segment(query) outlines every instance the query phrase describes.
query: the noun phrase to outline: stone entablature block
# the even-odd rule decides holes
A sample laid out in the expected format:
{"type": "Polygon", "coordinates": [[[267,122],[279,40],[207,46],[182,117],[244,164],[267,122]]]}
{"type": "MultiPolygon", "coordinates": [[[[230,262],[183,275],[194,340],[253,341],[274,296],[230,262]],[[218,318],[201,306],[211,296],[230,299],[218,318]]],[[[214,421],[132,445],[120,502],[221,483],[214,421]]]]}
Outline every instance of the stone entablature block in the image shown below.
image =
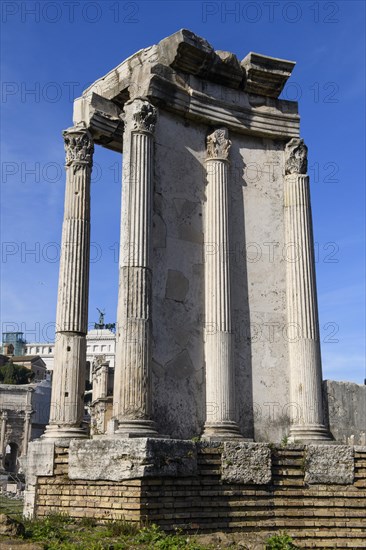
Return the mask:
{"type": "Polygon", "coordinates": [[[248,93],[276,98],[280,95],[287,81],[290,76],[295,65],[295,62],[280,59],[262,55],[251,51],[241,62],[241,66],[245,71],[246,77],[244,90],[248,93]]]}
{"type": "Polygon", "coordinates": [[[233,53],[214,49],[207,41],[184,28],[155,45],[138,51],[102,78],[93,83],[74,103],[74,124],[86,123],[96,143],[116,151],[122,151],[123,109],[126,103],[137,98],[146,97],[154,104],[186,118],[211,125],[223,125],[236,132],[282,139],[288,139],[299,136],[299,119],[297,102],[277,99],[295,64],[288,61],[253,53],[248,54],[241,63],[233,53]]]}

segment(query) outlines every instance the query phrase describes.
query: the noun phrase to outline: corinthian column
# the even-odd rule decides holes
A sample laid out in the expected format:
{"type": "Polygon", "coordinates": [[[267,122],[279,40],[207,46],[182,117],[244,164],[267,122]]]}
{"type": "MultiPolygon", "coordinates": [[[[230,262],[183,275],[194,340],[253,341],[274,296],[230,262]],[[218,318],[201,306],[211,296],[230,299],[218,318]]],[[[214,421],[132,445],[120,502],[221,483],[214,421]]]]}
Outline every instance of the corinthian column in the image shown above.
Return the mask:
{"type": "Polygon", "coordinates": [[[205,272],[205,350],[206,372],[206,422],[203,436],[211,438],[220,437],[241,437],[235,418],[234,377],[232,358],[231,310],[230,287],[228,211],[228,162],[229,150],[231,143],[228,138],[228,132],[226,128],[219,128],[207,137],[207,156],[206,165],[207,177],[205,221],[205,241],[206,245],[205,272]]]}
{"type": "Polygon", "coordinates": [[[114,415],[118,422],[117,433],[127,437],[157,435],[154,423],[151,419],[151,363],[150,359],[151,331],[151,239],[152,227],[153,155],[154,140],[153,136],[156,120],[156,110],[147,100],[137,99],[125,105],[125,131],[124,136],[121,231],[119,290],[117,320],[117,333],[114,396],[114,415]]]}
{"type": "Polygon", "coordinates": [[[322,395],[322,374],[315,273],[312,222],[310,203],[309,178],[307,174],[307,147],[302,140],[294,138],[285,147],[285,188],[284,192],[285,208],[285,226],[287,251],[292,250],[291,255],[287,254],[287,299],[289,350],[292,424],[290,434],[293,439],[303,441],[329,439],[329,435],[324,425],[322,395]]]}
{"type": "Polygon", "coordinates": [[[88,300],[90,244],[90,182],[94,145],[89,132],[83,127],[77,126],[64,131],[66,158],[66,184],[64,214],[56,322],[56,336],[50,418],[44,437],[81,437],[85,435],[82,425],[84,409],[85,376],[86,362],[86,344],[88,300]]]}

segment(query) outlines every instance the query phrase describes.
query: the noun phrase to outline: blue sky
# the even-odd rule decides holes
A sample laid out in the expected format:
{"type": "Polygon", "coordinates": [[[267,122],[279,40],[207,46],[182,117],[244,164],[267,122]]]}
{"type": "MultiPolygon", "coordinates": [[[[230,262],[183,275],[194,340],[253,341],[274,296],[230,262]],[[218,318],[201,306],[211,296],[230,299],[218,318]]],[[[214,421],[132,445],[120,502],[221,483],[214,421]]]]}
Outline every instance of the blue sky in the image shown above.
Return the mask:
{"type": "MultiPolygon", "coordinates": [[[[0,3],[2,12],[1,65],[2,70],[1,201],[2,270],[1,275],[1,330],[23,330],[28,341],[44,341],[52,336],[57,294],[59,248],[63,211],[64,183],[62,130],[72,124],[72,102],[86,87],[136,51],[155,43],[184,26],[207,39],[215,48],[232,51],[241,59],[250,51],[297,61],[297,65],[281,97],[300,101],[301,133],[309,148],[309,167],[317,258],[317,276],[324,378],[362,382],[365,376],[365,133],[365,2],[331,2],[265,2],[121,2],[108,0],[101,2],[4,2],[0,3]]],[[[96,307],[105,308],[107,322],[115,321],[117,289],[117,245],[119,238],[120,187],[121,159],[116,154],[98,147],[96,151],[92,199],[92,254],[89,321],[97,321],[96,307]]]]}

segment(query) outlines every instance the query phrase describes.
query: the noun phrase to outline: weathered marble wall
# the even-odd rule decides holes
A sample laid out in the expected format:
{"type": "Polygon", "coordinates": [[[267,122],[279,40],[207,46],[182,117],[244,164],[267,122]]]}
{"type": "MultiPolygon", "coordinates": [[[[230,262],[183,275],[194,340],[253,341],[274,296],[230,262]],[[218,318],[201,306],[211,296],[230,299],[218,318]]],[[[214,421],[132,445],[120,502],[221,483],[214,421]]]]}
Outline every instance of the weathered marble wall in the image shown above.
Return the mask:
{"type": "MultiPolygon", "coordinates": [[[[205,164],[207,127],[160,110],[156,129],[154,213],[153,224],[153,330],[154,419],[158,422],[160,433],[169,433],[172,437],[189,438],[201,434],[205,418],[204,307],[204,273],[206,256],[219,252],[220,243],[206,243],[204,237],[204,215],[206,184],[205,164]]],[[[282,254],[284,242],[283,207],[283,143],[269,139],[244,136],[230,132],[229,207],[229,250],[225,257],[230,263],[232,298],[233,361],[236,377],[236,415],[243,435],[260,440],[280,440],[288,431],[288,344],[283,334],[286,328],[285,261],[282,254]]]]}
{"type": "Polygon", "coordinates": [[[153,225],[153,351],[153,395],[154,417],[159,426],[160,433],[167,433],[173,437],[188,438],[199,435],[202,431],[205,418],[204,367],[204,344],[203,340],[204,316],[203,216],[202,207],[204,201],[205,185],[204,162],[206,145],[205,141],[206,131],[205,127],[186,122],[182,119],[160,111],[156,128],[154,212],[153,225]]]}
{"type": "Polygon", "coordinates": [[[323,383],[323,390],[325,414],[330,432],[337,442],[350,445],[366,445],[366,424],[365,420],[366,412],[366,385],[361,385],[349,382],[345,382],[326,380],[323,383]]]}

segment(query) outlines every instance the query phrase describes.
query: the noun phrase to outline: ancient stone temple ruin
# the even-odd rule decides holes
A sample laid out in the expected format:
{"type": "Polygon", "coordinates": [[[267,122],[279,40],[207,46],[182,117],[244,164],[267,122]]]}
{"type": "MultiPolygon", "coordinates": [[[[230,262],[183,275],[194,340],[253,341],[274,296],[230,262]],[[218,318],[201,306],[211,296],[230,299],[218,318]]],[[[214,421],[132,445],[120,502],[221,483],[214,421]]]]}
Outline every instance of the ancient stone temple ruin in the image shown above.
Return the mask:
{"type": "Polygon", "coordinates": [[[155,45],[137,52],[91,86],[74,102],[74,125],[64,132],[66,155],[66,186],[57,314],[57,332],[50,422],[42,439],[30,444],[25,514],[38,515],[57,510],[78,517],[148,519],[170,529],[177,525],[189,530],[269,530],[284,527],[316,545],[322,529],[329,531],[329,541],[347,539],[349,527],[356,545],[362,539],[361,513],[365,505],[366,447],[334,444],[322,391],[322,377],[306,145],[300,136],[297,102],[278,99],[295,63],[250,52],[241,62],[231,52],[215,51],[207,41],[184,29],[155,45]],[[116,353],[113,398],[113,415],[104,434],[87,437],[83,426],[90,238],[90,182],[95,145],[103,146],[123,155],[122,201],[116,353]]]}

